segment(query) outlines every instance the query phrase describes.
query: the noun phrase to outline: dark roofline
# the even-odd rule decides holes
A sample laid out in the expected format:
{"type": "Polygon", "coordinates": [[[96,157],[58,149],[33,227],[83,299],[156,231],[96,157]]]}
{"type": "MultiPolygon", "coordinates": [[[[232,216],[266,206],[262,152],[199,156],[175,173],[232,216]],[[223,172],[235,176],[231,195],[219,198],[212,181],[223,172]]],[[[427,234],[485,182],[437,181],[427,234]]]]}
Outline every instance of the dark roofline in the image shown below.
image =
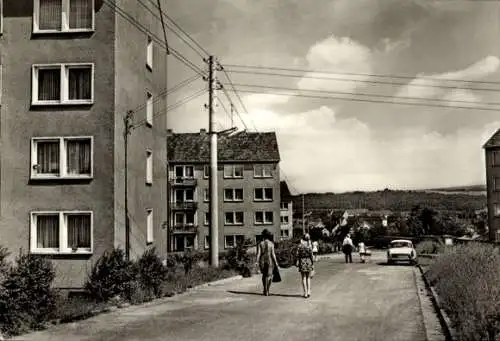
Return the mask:
{"type": "MultiPolygon", "coordinates": [[[[259,164],[278,163],[281,161],[279,160],[254,160],[256,161],[248,160],[242,160],[244,161],[238,160],[237,161],[231,160],[222,160],[218,159],[218,164],[229,164],[227,163],[236,164],[259,164]]],[[[203,161],[197,160],[168,160],[169,165],[170,164],[210,164],[210,160],[203,161]]]]}
{"type": "Polygon", "coordinates": [[[494,143],[495,139],[499,134],[500,136],[500,128],[486,141],[487,142],[483,144],[482,148],[485,149],[489,149],[493,148],[500,147],[500,144],[498,144],[494,143]],[[493,143],[490,145],[488,144],[493,143]]]}

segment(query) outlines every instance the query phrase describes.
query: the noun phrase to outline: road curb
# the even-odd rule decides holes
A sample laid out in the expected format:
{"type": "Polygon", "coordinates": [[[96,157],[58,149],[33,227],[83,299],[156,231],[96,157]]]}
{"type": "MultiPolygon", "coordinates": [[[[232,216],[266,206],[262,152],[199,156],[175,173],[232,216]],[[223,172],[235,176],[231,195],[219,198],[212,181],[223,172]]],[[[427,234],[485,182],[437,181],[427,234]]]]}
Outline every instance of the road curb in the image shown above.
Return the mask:
{"type": "Polygon", "coordinates": [[[441,305],[440,300],[434,288],[430,284],[426,277],[421,265],[417,265],[424,282],[427,290],[430,294],[432,303],[437,314],[444,331],[446,339],[446,341],[456,341],[457,339],[456,332],[452,326],[451,321],[448,315],[444,310],[441,305]]]}
{"type": "MultiPolygon", "coordinates": [[[[187,292],[190,290],[195,290],[195,289],[224,284],[238,280],[240,280],[244,278],[244,277],[240,275],[236,275],[231,277],[225,278],[211,282],[205,283],[195,286],[191,288],[186,291],[187,292]]],[[[247,277],[250,278],[252,277],[247,277]]]]}

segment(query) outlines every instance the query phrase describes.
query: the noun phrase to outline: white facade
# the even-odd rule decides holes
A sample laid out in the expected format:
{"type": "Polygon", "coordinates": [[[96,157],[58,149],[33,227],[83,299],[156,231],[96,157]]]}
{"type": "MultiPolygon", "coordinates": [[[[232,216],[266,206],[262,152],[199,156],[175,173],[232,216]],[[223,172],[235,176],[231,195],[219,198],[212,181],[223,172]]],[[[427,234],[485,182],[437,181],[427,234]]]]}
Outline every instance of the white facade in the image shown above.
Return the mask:
{"type": "Polygon", "coordinates": [[[283,202],[282,201],[280,209],[280,235],[282,240],[289,239],[293,238],[293,201],[283,202]]]}

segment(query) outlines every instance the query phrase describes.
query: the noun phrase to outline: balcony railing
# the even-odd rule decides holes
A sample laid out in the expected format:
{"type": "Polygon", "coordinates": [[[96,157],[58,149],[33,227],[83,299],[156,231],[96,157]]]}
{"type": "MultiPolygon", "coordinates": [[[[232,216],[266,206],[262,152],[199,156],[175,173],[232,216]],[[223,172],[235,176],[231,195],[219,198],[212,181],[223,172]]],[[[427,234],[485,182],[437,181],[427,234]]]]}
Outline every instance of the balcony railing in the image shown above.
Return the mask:
{"type": "Polygon", "coordinates": [[[198,226],[193,224],[179,223],[173,225],[171,231],[172,229],[172,233],[196,233],[198,229],[198,226]]]}
{"type": "Polygon", "coordinates": [[[172,210],[196,210],[197,208],[197,202],[192,201],[185,201],[181,202],[172,202],[170,206],[172,210]]]}
{"type": "Polygon", "coordinates": [[[197,186],[197,179],[193,178],[176,177],[170,181],[171,185],[175,187],[193,187],[197,186]]]}

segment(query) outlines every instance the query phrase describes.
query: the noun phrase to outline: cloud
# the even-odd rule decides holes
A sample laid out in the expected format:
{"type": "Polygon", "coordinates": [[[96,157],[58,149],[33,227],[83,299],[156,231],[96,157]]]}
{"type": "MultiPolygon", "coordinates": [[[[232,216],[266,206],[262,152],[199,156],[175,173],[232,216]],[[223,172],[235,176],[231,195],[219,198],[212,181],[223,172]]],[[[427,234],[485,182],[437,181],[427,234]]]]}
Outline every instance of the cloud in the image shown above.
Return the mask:
{"type": "Polygon", "coordinates": [[[468,81],[472,81],[479,80],[496,72],[500,65],[500,59],[495,56],[489,56],[480,60],[464,69],[440,74],[420,74],[405,86],[399,89],[395,97],[413,97],[425,99],[428,98],[440,98],[448,101],[459,100],[469,100],[473,102],[478,102],[481,100],[469,90],[465,89],[468,81]],[[456,89],[439,88],[444,85],[447,86],[456,86],[456,89]]]}
{"type": "Polygon", "coordinates": [[[344,75],[327,76],[337,80],[327,79],[316,79],[313,77],[326,77],[325,73],[319,71],[341,72],[367,74],[364,76],[355,76],[354,79],[361,80],[369,78],[368,74],[372,73],[372,51],[365,46],[347,37],[338,38],[333,35],[315,44],[309,49],[306,58],[309,69],[317,70],[320,72],[307,72],[297,85],[300,90],[324,90],[350,92],[354,90],[361,82],[351,81],[354,76],[344,75]]]}
{"type": "MultiPolygon", "coordinates": [[[[489,137],[500,126],[500,122],[494,122],[476,129],[468,128],[461,129],[452,134],[444,135],[421,128],[406,128],[392,134],[380,135],[363,122],[354,118],[347,119],[339,118],[334,110],[326,106],[293,115],[284,115],[269,109],[270,101],[259,103],[254,99],[249,109],[251,117],[260,131],[276,131],[282,158],[281,166],[286,176],[299,191],[321,191],[374,190],[386,188],[413,188],[449,186],[484,182],[484,159],[482,146],[489,137]]],[[[248,121],[249,117],[243,117],[248,121]]]]}

